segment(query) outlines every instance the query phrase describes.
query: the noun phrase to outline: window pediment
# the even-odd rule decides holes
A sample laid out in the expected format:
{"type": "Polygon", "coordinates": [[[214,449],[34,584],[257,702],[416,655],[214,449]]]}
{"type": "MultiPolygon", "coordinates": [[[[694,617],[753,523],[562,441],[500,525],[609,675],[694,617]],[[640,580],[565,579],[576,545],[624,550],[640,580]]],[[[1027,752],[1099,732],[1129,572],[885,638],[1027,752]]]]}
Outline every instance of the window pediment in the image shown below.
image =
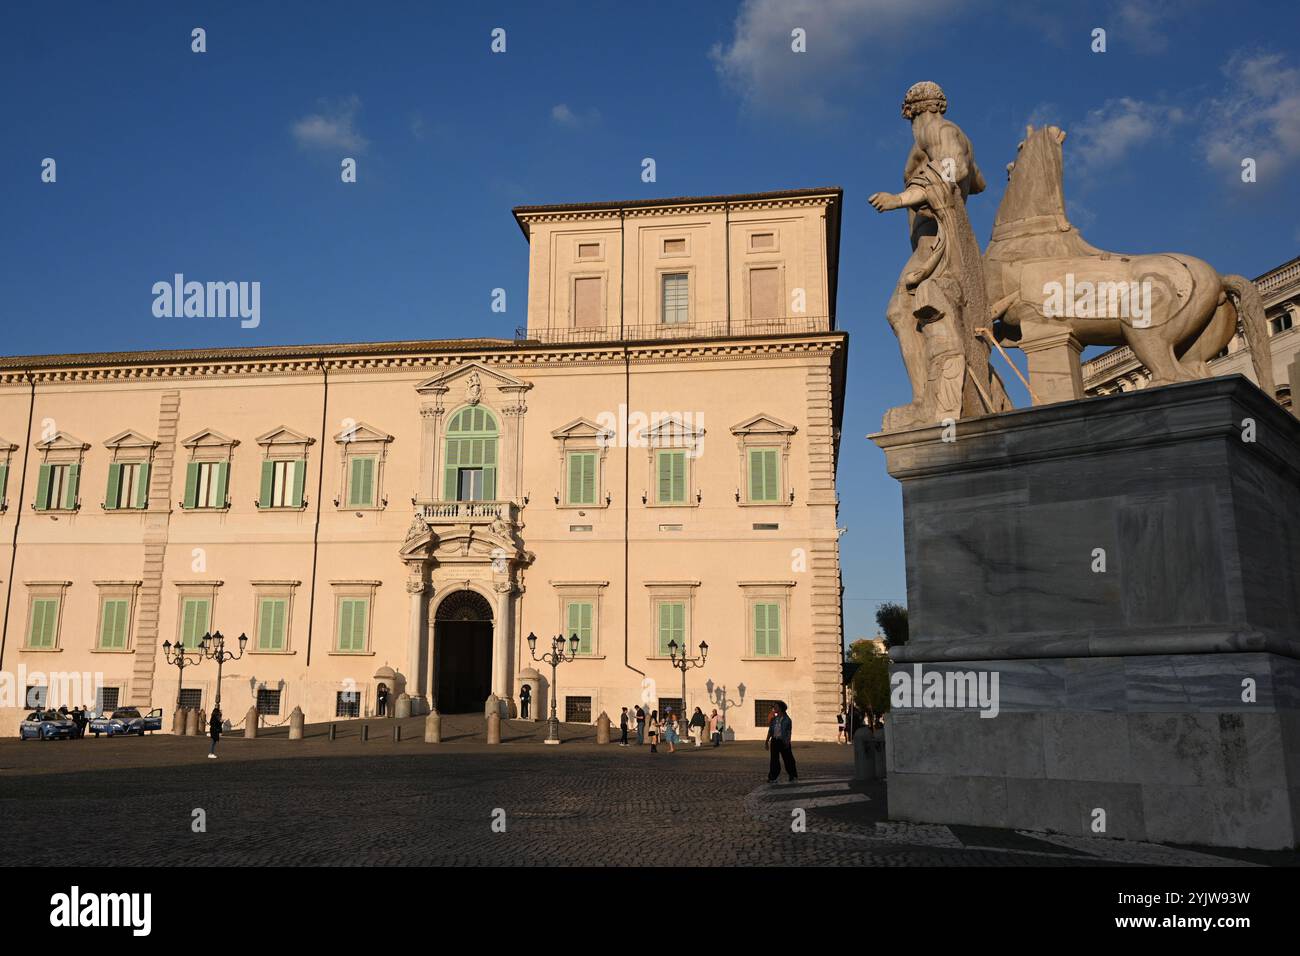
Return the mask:
{"type": "Polygon", "coordinates": [[[314,438],[282,425],[256,438],[256,443],[269,451],[279,448],[288,448],[303,449],[315,443],[314,438]]]}
{"type": "Polygon", "coordinates": [[[341,431],[333,437],[334,442],[345,445],[368,443],[388,443],[394,441],[394,436],[364,422],[358,421],[351,427],[341,431]]]}
{"type": "Polygon", "coordinates": [[[648,448],[673,448],[692,447],[704,437],[706,430],[702,427],[697,429],[687,421],[676,415],[663,418],[644,430],[642,434],[648,448]]]}
{"type": "Polygon", "coordinates": [[[72,451],[81,452],[89,449],[91,445],[66,432],[58,431],[48,439],[37,442],[35,448],[44,451],[72,451]]]}
{"type": "Polygon", "coordinates": [[[185,439],[181,443],[183,447],[194,449],[205,448],[229,448],[239,445],[238,440],[229,437],[213,429],[204,429],[185,439]]]}
{"type": "Polygon", "coordinates": [[[532,384],[478,362],[468,362],[428,379],[416,386],[416,392],[423,394],[444,394],[458,382],[470,387],[470,376],[476,374],[480,387],[490,385],[504,391],[523,391],[531,388],[532,384]]]}
{"type": "Polygon", "coordinates": [[[598,445],[608,443],[614,436],[613,430],[604,428],[586,418],[578,418],[564,426],[551,432],[551,436],[564,442],[583,443],[598,445]]]}
{"type": "Polygon", "coordinates": [[[740,438],[755,437],[789,436],[797,432],[797,427],[772,416],[760,413],[731,427],[730,432],[740,438]]]}
{"type": "Polygon", "coordinates": [[[104,442],[104,446],[114,451],[151,451],[156,448],[159,442],[149,438],[133,430],[127,430],[119,433],[104,442]]]}

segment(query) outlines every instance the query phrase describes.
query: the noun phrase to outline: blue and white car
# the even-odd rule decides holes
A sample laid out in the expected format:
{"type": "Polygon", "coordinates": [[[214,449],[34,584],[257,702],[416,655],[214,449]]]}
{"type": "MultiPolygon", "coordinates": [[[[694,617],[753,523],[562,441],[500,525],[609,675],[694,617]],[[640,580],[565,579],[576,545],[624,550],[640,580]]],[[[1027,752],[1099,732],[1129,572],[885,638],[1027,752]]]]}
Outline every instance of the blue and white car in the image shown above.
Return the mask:
{"type": "Polygon", "coordinates": [[[135,706],[115,709],[110,716],[99,716],[89,721],[87,731],[97,737],[102,734],[113,736],[136,734],[142,736],[148,731],[160,731],[162,727],[162,710],[156,708],[143,717],[135,706]]]}
{"type": "Polygon", "coordinates": [[[20,740],[32,739],[69,739],[75,736],[75,725],[72,720],[54,710],[32,711],[20,725],[20,740]]]}

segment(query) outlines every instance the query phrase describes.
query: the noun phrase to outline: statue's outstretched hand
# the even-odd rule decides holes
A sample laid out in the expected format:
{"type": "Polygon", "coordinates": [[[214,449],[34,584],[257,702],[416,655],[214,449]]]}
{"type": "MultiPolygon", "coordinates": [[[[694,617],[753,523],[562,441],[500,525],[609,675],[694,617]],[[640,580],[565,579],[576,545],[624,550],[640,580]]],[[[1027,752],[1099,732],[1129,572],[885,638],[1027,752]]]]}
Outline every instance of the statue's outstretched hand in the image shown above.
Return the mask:
{"type": "Polygon", "coordinates": [[[900,207],[899,195],[886,192],[877,192],[868,197],[868,203],[879,212],[889,211],[900,207]]]}

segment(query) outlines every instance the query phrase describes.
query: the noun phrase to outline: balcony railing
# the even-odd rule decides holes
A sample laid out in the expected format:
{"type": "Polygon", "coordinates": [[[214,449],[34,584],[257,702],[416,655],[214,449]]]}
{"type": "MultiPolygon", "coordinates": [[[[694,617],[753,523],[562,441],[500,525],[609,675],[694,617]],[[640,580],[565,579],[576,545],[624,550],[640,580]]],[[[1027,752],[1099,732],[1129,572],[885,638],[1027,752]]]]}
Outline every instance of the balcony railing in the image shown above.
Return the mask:
{"type": "Polygon", "coordinates": [[[514,522],[518,514],[518,506],[512,501],[421,501],[416,504],[417,511],[427,520],[439,522],[480,523],[488,523],[502,517],[514,522]]]}
{"type": "Polygon", "coordinates": [[[758,336],[826,332],[830,330],[830,319],[826,316],[797,315],[770,319],[723,320],[710,322],[584,327],[517,328],[515,338],[518,343],[533,341],[550,344],[563,343],[601,343],[606,342],[758,336]]]}

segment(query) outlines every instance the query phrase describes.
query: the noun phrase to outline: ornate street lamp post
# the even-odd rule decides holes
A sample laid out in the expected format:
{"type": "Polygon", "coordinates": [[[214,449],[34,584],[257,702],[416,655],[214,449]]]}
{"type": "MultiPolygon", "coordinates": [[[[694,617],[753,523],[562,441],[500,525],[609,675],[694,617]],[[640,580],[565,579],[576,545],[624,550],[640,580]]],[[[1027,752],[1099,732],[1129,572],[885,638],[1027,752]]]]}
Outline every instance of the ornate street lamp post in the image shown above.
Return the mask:
{"type": "Polygon", "coordinates": [[[572,634],[569,640],[569,654],[565,655],[565,640],[562,634],[552,637],[552,649],[539,657],[536,653],[537,636],[533,633],[529,633],[527,640],[534,661],[547,663],[551,666],[552,674],[550,684],[550,715],[548,723],[548,735],[544,743],[557,745],[561,742],[559,738],[559,725],[556,706],[558,694],[556,687],[556,671],[559,664],[573,661],[576,657],[580,639],[576,633],[572,634]]]}
{"type": "Polygon", "coordinates": [[[176,710],[180,711],[183,687],[183,672],[185,667],[195,665],[201,662],[202,658],[201,648],[196,648],[194,657],[187,655],[183,643],[178,643],[174,648],[170,641],[165,641],[163,645],[166,663],[178,667],[179,672],[176,710]]]}
{"type": "Polygon", "coordinates": [[[224,635],[219,631],[214,634],[205,633],[201,639],[199,645],[201,653],[206,658],[216,660],[218,667],[218,679],[217,683],[214,710],[220,711],[222,678],[222,671],[224,663],[231,660],[236,660],[242,657],[248,640],[247,635],[242,632],[238,640],[239,649],[238,653],[226,650],[224,635]]]}
{"type": "MultiPolygon", "coordinates": [[[[684,644],[681,649],[682,653],[680,658],[677,653],[678,647],[675,641],[670,641],[668,647],[672,666],[681,671],[681,706],[683,713],[686,709],[686,672],[691,668],[704,666],[707,657],[708,647],[707,643],[703,641],[699,644],[700,656],[696,658],[686,657],[684,644]]],[[[685,713],[679,715],[683,720],[687,719],[685,713]]]]}

